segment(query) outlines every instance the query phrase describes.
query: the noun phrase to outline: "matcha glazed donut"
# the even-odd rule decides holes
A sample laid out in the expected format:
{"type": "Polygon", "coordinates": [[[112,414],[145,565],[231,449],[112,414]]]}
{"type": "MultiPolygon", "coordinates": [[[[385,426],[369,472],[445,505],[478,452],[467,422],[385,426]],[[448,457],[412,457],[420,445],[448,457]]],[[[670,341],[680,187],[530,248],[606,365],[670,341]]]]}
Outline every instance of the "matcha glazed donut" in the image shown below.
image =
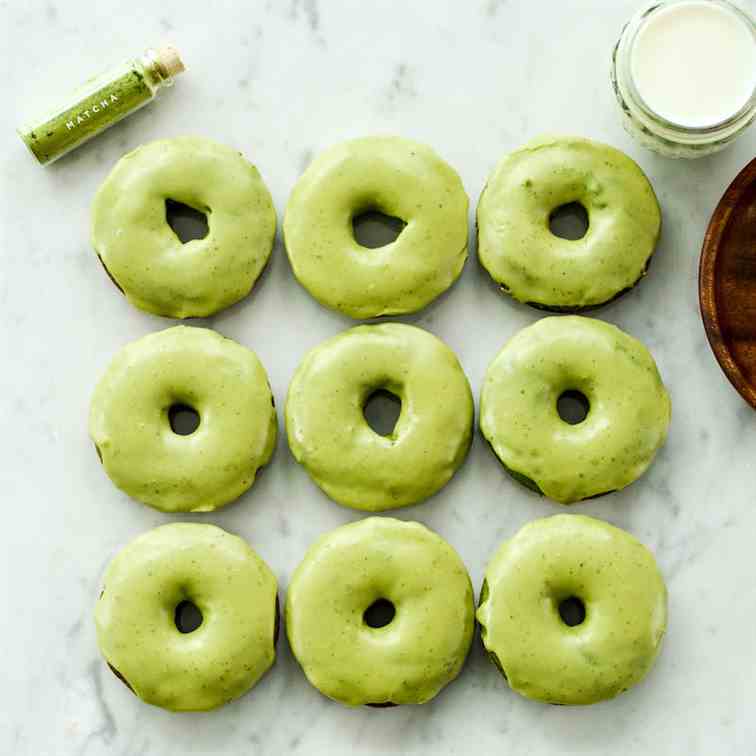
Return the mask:
{"type": "Polygon", "coordinates": [[[108,274],[132,304],[150,313],[177,318],[208,316],[238,301],[248,294],[270,256],[275,234],[276,216],[271,197],[256,168],[230,147],[197,137],[181,137],[148,143],[122,157],[96,194],[92,211],[92,243],[108,274]],[[206,215],[208,226],[207,237],[182,243],[167,222],[165,203],[169,200],[182,203],[206,215]]]}
{"type": "Polygon", "coordinates": [[[644,274],[660,234],[661,213],[653,188],[637,164],[621,152],[604,144],[577,137],[545,136],[532,141],[504,158],[491,175],[479,201],[477,213],[479,259],[494,281],[517,300],[542,308],[563,311],[574,311],[603,304],[634,286],[644,274]],[[588,214],[588,230],[583,238],[572,240],[558,237],[551,232],[549,222],[554,210],[572,203],[581,204],[588,214]]]}
{"type": "Polygon", "coordinates": [[[357,326],[325,341],[307,354],[290,383],[286,404],[286,426],[290,449],[318,486],[336,502],[359,510],[380,511],[416,504],[441,489],[461,465],[470,446],[473,421],[473,400],[468,381],[454,353],[442,341],[422,329],[398,323],[357,326]],[[369,427],[362,410],[372,394],[379,390],[386,390],[401,399],[401,412],[392,434],[383,437],[369,427]]]}
{"type": "Polygon", "coordinates": [[[507,343],[488,368],[481,393],[480,410],[480,429],[503,465],[515,478],[558,502],[567,504],[623,488],[642,476],[666,438],[671,414],[670,401],[652,356],[640,342],[608,323],[579,316],[546,317],[519,332],[507,343]],[[589,408],[582,422],[570,424],[558,414],[558,400],[565,394],[576,393],[584,398],[589,408]]]}
{"type": "Polygon", "coordinates": [[[89,430],[107,474],[118,488],[139,501],[166,512],[211,511],[236,499],[253,484],[257,470],[269,461],[275,446],[277,424],[272,395],[263,366],[253,352],[209,329],[178,326],[146,336],[126,346],[117,354],[96,387],[90,407],[89,430]],[[192,408],[199,416],[199,426],[190,435],[180,435],[172,429],[171,414],[176,408],[192,408]]]}
{"type": "Polygon", "coordinates": [[[109,564],[95,612],[98,644],[107,663],[138,697],[150,704],[177,711],[211,710],[236,698],[251,689],[274,662],[278,616],[276,579],[264,561],[240,538],[212,525],[176,522],[153,529],[128,544],[109,564]],[[201,614],[201,624],[189,633],[179,629],[178,612],[187,601],[194,605],[201,614]]]}
{"type": "Polygon", "coordinates": [[[291,578],[286,601],[286,630],[292,650],[312,685],[328,697],[348,705],[418,704],[428,701],[459,674],[471,645],[474,623],[474,601],[469,575],[459,556],[441,537],[419,524],[389,518],[370,517],[338,528],[315,541],[291,578]],[[386,613],[379,620],[373,612],[383,603],[386,613]]]}
{"type": "Polygon", "coordinates": [[[356,319],[414,312],[426,306],[455,282],[461,272],[467,256],[468,228],[468,199],[458,174],[427,146],[397,137],[369,137],[345,142],[325,151],[312,162],[295,186],[288,201],[284,221],[284,241],[295,277],[319,303],[356,319]],[[364,248],[355,240],[352,219],[370,210],[401,219],[406,225],[394,242],[377,249],[364,248]]]}
{"type": "Polygon", "coordinates": [[[501,546],[487,567],[477,614],[484,645],[513,690],[528,698],[555,704],[589,704],[612,698],[642,680],[657,658],[667,621],[667,595],[664,581],[650,552],[627,532],[595,519],[577,515],[559,515],[531,522],[501,546]]]}

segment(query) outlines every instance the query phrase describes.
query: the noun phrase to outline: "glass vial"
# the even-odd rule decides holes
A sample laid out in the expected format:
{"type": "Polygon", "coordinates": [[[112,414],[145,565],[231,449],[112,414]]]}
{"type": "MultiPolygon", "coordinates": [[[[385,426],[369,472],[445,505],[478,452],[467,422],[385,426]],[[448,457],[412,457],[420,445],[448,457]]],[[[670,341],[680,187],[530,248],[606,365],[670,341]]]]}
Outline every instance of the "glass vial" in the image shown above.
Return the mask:
{"type": "Polygon", "coordinates": [[[728,0],[666,0],[643,7],[625,26],[614,49],[611,72],[611,79],[626,130],[645,147],[668,157],[694,158],[720,151],[751,125],[756,114],[756,23],[746,12],[728,0]]]}
{"type": "Polygon", "coordinates": [[[74,149],[154,99],[160,89],[173,85],[173,78],[185,69],[176,49],[169,45],[156,49],[149,49],[139,58],[129,61],[87,81],[60,105],[40,118],[20,127],[18,133],[37,160],[45,166],[74,149]]]}

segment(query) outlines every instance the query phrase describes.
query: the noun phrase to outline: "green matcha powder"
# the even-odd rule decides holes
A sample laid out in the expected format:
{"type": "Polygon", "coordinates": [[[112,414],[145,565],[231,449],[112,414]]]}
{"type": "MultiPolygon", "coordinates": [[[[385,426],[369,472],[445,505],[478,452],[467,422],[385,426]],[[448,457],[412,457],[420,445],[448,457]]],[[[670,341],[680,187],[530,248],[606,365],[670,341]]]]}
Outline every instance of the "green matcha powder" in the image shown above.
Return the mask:
{"type": "Polygon", "coordinates": [[[161,88],[172,85],[174,76],[185,69],[176,50],[167,46],[154,50],[149,50],[139,58],[121,65],[90,80],[72,94],[57,108],[28,125],[21,127],[18,131],[27,146],[41,164],[48,164],[82,144],[152,100],[161,88]]]}

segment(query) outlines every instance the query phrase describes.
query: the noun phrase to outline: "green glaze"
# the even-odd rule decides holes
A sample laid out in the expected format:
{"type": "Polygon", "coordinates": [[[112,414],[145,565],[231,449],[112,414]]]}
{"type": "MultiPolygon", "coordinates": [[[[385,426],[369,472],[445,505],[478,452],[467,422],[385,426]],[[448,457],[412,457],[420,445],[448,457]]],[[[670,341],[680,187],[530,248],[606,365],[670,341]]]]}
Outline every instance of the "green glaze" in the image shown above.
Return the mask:
{"type": "Polygon", "coordinates": [[[235,150],[206,139],[181,137],[149,143],[123,156],[96,194],[92,212],[92,243],[109,274],[133,305],[155,314],[179,318],[208,316],[238,301],[248,294],[270,256],[275,232],[276,216],[270,195],[256,168],[235,150]],[[206,237],[182,244],[166,220],[166,202],[169,198],[206,214],[209,230],[206,237]]]}
{"type": "Polygon", "coordinates": [[[640,342],[608,323],[579,316],[547,317],[518,332],[505,346],[488,368],[481,393],[480,428],[497,456],[510,471],[530,479],[548,497],[565,504],[623,488],[642,476],[666,438],[672,407],[652,356],[640,342]],[[574,426],[562,420],[557,411],[557,399],[568,389],[584,393],[591,407],[584,421],[574,426]]]}
{"type": "Polygon", "coordinates": [[[493,279],[517,300],[548,308],[573,310],[602,304],[634,285],[644,274],[660,233],[661,217],[659,205],[649,181],[635,162],[614,148],[584,138],[547,136],[533,141],[503,159],[490,177],[480,199],[477,212],[479,259],[493,279]],[[549,222],[550,214],[560,206],[575,202],[582,204],[588,213],[589,227],[585,236],[578,240],[567,240],[550,233],[549,222]]]}
{"type": "Polygon", "coordinates": [[[325,493],[340,504],[361,510],[378,511],[411,505],[430,496],[444,486],[465,459],[472,437],[473,401],[468,381],[454,353],[441,341],[426,331],[409,325],[390,323],[353,327],[310,350],[291,381],[286,402],[286,426],[291,452],[325,493]],[[392,393],[402,401],[401,413],[391,436],[380,436],[371,429],[362,412],[370,395],[381,388],[392,393]]]}
{"type": "Polygon", "coordinates": [[[371,517],[333,530],[313,544],[292,577],[286,601],[286,630],[291,647],[310,682],[323,694],[347,705],[424,703],[432,698],[459,674],[471,644],[474,622],[474,601],[469,575],[459,556],[442,538],[418,523],[386,518],[371,517]],[[390,623],[380,628],[368,627],[363,618],[365,610],[380,598],[393,602],[396,614],[390,623]]]}
{"type": "Polygon", "coordinates": [[[277,425],[272,395],[264,368],[253,352],[211,330],[178,326],[140,338],[120,350],[97,385],[90,406],[89,430],[107,473],[115,485],[134,498],[165,512],[214,510],[237,498],[253,484],[257,469],[268,462],[274,450],[277,425]],[[200,415],[200,426],[190,435],[177,435],[171,428],[168,411],[176,403],[190,406],[200,415]]]}
{"type": "Polygon", "coordinates": [[[287,205],[284,222],[284,240],[294,274],[311,295],[323,305],[356,318],[407,313],[421,309],[450,287],[460,274],[467,256],[468,226],[468,199],[458,174],[428,147],[399,137],[370,137],[348,141],[327,150],[312,162],[293,189],[287,205]],[[394,242],[374,250],[360,246],[354,237],[352,219],[370,210],[401,219],[407,225],[394,242]]]}
{"type": "Polygon", "coordinates": [[[520,530],[511,540],[503,543],[487,567],[478,615],[483,643],[514,690],[527,698],[555,704],[590,704],[616,696],[644,678],[658,654],[667,623],[667,597],[665,584],[651,553],[627,532],[590,517],[564,514],[533,521],[520,530]],[[569,627],[559,614],[559,603],[573,596],[583,601],[586,613],[583,623],[569,627]]]}
{"type": "Polygon", "coordinates": [[[97,639],[103,657],[139,698],[150,704],[177,711],[213,710],[250,690],[274,662],[277,584],[272,571],[244,540],[212,525],[177,522],[156,528],[135,539],[116,555],[106,570],[102,592],[95,608],[97,639]],[[174,621],[176,607],[185,600],[194,603],[203,615],[201,625],[191,633],[180,633],[174,621]]]}

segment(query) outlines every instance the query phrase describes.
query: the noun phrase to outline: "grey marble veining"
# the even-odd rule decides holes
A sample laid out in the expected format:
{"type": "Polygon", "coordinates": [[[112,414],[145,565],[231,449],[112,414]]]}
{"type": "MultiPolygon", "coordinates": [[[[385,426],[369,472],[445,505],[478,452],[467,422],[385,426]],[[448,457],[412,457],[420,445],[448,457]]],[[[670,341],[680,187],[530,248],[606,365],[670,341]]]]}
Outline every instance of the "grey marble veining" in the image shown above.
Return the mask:
{"type": "MultiPolygon", "coordinates": [[[[729,181],[755,153],[756,130],[724,153],[696,162],[672,162],[643,151],[622,131],[607,78],[611,47],[635,0],[433,1],[269,0],[265,2],[147,2],[6,0],[0,2],[4,107],[0,109],[0,305],[2,309],[0,389],[0,481],[5,515],[0,552],[1,635],[5,651],[0,712],[0,753],[21,756],[165,756],[169,754],[519,754],[744,754],[756,752],[756,721],[751,710],[756,690],[756,611],[752,535],[756,526],[756,416],[731,389],[710,353],[699,318],[696,287],[698,253],[708,217],[729,181]],[[143,705],[109,672],[97,653],[91,613],[105,565],[118,548],[139,533],[173,519],[214,522],[248,539],[275,570],[282,587],[315,536],[361,515],[328,502],[293,461],[282,433],[273,462],[246,496],[222,512],[179,518],[156,513],[116,491],[101,470],[86,431],[88,401],[97,377],[120,345],[171,323],[134,310],[113,289],[88,245],[88,213],[92,195],[120,154],[150,139],[186,133],[204,135],[236,146],[258,165],[274,196],[280,221],[290,187],[315,154],[345,137],[393,132],[427,142],[459,170],[474,206],[487,175],[503,153],[544,131],[578,133],[615,144],[639,161],[657,190],[664,212],[663,238],[647,278],[631,293],[596,313],[649,344],[672,395],[674,410],[669,442],[646,477],[623,492],[572,507],[627,528],[655,551],[670,589],[670,627],[659,662],[644,683],[613,701],[586,708],[549,707],[529,702],[510,692],[477,643],[461,677],[428,706],[350,710],[328,701],[308,685],[282,636],[276,665],[251,694],[213,713],[180,716],[143,705]],[[162,99],[60,162],[43,170],[29,156],[12,129],[54,93],[165,38],[177,43],[189,70],[162,99]]],[[[454,480],[433,500],[397,513],[435,528],[459,550],[479,587],[486,560],[500,541],[530,519],[561,510],[512,483],[477,435],[469,459],[454,480]]],[[[352,323],[319,307],[295,282],[279,241],[268,269],[250,298],[204,322],[257,351],[268,370],[280,409],[289,379],[306,350],[352,323]]],[[[487,365],[510,334],[542,315],[501,297],[476,263],[474,251],[459,283],[425,311],[402,319],[439,334],[458,353],[477,395],[487,365]]]]}

